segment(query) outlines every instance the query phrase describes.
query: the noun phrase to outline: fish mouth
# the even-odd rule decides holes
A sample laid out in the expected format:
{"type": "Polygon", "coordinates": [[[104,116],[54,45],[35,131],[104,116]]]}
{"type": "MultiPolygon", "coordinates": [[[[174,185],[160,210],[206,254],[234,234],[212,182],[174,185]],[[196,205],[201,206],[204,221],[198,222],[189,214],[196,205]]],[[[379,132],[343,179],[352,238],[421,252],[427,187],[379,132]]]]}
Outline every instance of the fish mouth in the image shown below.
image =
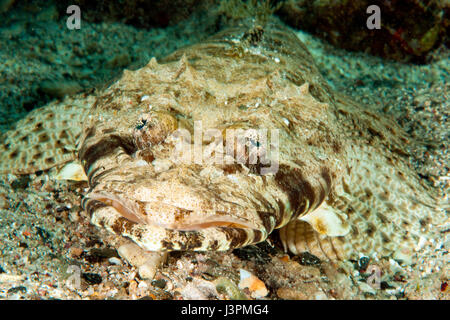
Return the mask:
{"type": "Polygon", "coordinates": [[[244,212],[245,208],[236,208],[236,205],[232,206],[233,210],[224,211],[206,210],[200,210],[196,208],[185,208],[170,203],[170,201],[132,200],[115,193],[109,192],[99,191],[91,193],[87,196],[88,199],[95,200],[112,207],[121,215],[128,220],[132,222],[144,225],[151,225],[169,230],[180,231],[196,231],[208,228],[216,228],[220,227],[224,228],[245,229],[261,230],[265,228],[257,220],[257,216],[252,219],[243,217],[248,216],[248,212],[244,212]]]}
{"type": "Polygon", "coordinates": [[[113,166],[99,171],[98,178],[83,202],[83,206],[90,215],[93,224],[116,234],[130,239],[148,251],[211,251],[223,251],[264,241],[274,228],[276,220],[272,211],[268,212],[266,206],[250,196],[252,193],[246,187],[249,178],[236,171],[235,176],[239,177],[238,181],[229,178],[227,174],[214,166],[182,165],[175,164],[156,171],[154,163],[142,164],[138,160],[125,158],[118,166],[113,166]]]}

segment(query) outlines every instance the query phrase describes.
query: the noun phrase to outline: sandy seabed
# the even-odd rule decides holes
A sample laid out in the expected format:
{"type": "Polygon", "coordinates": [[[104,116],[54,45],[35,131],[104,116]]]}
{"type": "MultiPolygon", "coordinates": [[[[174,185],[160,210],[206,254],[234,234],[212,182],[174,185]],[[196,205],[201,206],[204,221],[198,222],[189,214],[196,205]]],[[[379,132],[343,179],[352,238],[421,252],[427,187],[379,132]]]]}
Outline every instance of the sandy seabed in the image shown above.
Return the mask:
{"type": "MultiPolygon", "coordinates": [[[[54,182],[45,172],[28,176],[5,175],[0,177],[0,299],[255,299],[449,299],[448,272],[449,225],[442,226],[441,237],[433,249],[419,255],[412,266],[402,267],[392,260],[369,261],[363,257],[359,260],[336,263],[319,261],[311,256],[292,257],[283,251],[276,232],[264,243],[228,252],[172,252],[153,279],[141,279],[136,269],[119,256],[116,249],[121,240],[90,224],[88,217],[79,205],[88,185],[82,183],[54,182]],[[269,293],[262,298],[254,289],[239,289],[240,269],[247,270],[263,283],[269,293]],[[380,276],[374,281],[371,273],[374,269],[380,276]]],[[[65,20],[51,7],[38,18],[31,19],[25,12],[10,12],[0,31],[0,85],[0,131],[4,132],[29,111],[63,95],[105,87],[119,76],[123,68],[136,69],[146,64],[152,56],[159,58],[179,47],[207,37],[213,30],[206,17],[192,16],[188,21],[163,29],[140,30],[120,23],[83,23],[82,29],[71,32],[65,29],[65,20]]],[[[360,53],[350,53],[333,47],[304,32],[296,31],[314,56],[321,71],[332,87],[353,97],[356,101],[395,119],[419,142],[411,145],[411,163],[421,176],[446,194],[448,189],[449,93],[449,51],[439,47],[431,64],[422,66],[402,64],[383,60],[360,53]]]]}

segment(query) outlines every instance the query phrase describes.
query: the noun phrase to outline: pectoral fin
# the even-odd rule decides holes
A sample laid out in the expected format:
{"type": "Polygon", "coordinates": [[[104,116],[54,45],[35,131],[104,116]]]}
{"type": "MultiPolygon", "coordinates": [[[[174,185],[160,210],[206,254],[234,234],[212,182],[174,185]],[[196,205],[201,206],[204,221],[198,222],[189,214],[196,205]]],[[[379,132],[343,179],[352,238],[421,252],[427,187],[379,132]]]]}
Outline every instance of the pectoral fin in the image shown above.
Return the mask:
{"type": "Polygon", "coordinates": [[[15,128],[5,133],[5,136],[0,143],[0,173],[27,174],[60,166],[76,159],[76,144],[81,132],[84,119],[89,108],[95,101],[95,96],[86,96],[81,94],[72,98],[68,97],[62,101],[56,101],[52,102],[47,105],[32,111],[24,118],[16,123],[15,128]]]}
{"type": "Polygon", "coordinates": [[[88,181],[88,180],[83,168],[79,162],[71,162],[67,164],[55,175],[55,180],[64,180],[83,181],[88,181]]]}
{"type": "Polygon", "coordinates": [[[313,229],[320,234],[333,237],[336,236],[345,236],[350,231],[350,227],[346,220],[346,215],[338,210],[331,207],[324,203],[317,209],[300,218],[300,220],[304,221],[310,224],[313,229]]]}

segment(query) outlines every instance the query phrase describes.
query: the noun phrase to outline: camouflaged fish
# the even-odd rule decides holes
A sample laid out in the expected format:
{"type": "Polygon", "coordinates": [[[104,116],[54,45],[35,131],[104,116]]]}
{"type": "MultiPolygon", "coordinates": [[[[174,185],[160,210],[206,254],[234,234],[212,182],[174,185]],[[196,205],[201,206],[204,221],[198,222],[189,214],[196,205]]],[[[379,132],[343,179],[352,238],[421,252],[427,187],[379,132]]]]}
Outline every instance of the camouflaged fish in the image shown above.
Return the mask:
{"type": "MultiPolygon", "coordinates": [[[[124,71],[122,78],[95,97],[83,95],[57,102],[32,112],[7,134],[1,149],[0,171],[23,174],[55,167],[61,169],[59,176],[74,179],[87,178],[90,188],[82,204],[95,225],[132,240],[145,249],[153,251],[188,250],[226,250],[264,241],[275,229],[279,229],[283,245],[293,253],[309,252],[323,259],[348,259],[362,254],[394,257],[400,259],[411,257],[420,238],[433,238],[433,225],[445,219],[434,191],[422,182],[408,164],[405,133],[393,122],[374,113],[331,90],[319,72],[308,50],[295,34],[272,17],[265,19],[246,19],[204,41],[177,51],[158,62],[154,59],[137,71],[124,71]],[[277,169],[266,174],[260,172],[270,165],[239,160],[234,149],[216,143],[210,153],[228,160],[221,162],[180,161],[178,146],[191,150],[191,158],[199,154],[192,139],[176,139],[175,132],[188,132],[195,136],[196,121],[201,121],[202,129],[216,128],[224,138],[231,129],[264,129],[278,134],[278,151],[266,155],[277,169]]],[[[211,145],[204,139],[201,145],[203,151],[211,145]]]]}

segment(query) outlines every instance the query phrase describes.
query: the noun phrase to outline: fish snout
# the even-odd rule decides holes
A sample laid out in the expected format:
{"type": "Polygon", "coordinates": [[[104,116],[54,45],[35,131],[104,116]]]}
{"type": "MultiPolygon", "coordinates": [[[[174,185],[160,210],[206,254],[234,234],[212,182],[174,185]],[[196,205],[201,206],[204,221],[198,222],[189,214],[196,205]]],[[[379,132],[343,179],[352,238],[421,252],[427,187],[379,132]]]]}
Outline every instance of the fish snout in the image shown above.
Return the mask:
{"type": "Polygon", "coordinates": [[[112,190],[104,190],[102,184],[92,190],[87,196],[84,204],[87,211],[92,207],[91,218],[93,223],[100,226],[107,226],[110,231],[130,238],[143,247],[149,250],[161,251],[170,250],[226,250],[264,241],[273,228],[274,221],[267,226],[267,217],[254,209],[242,207],[236,204],[220,201],[207,192],[201,192],[197,189],[189,191],[189,186],[174,182],[162,181],[151,183],[147,181],[147,185],[133,188],[128,184],[117,183],[112,190]]]}

